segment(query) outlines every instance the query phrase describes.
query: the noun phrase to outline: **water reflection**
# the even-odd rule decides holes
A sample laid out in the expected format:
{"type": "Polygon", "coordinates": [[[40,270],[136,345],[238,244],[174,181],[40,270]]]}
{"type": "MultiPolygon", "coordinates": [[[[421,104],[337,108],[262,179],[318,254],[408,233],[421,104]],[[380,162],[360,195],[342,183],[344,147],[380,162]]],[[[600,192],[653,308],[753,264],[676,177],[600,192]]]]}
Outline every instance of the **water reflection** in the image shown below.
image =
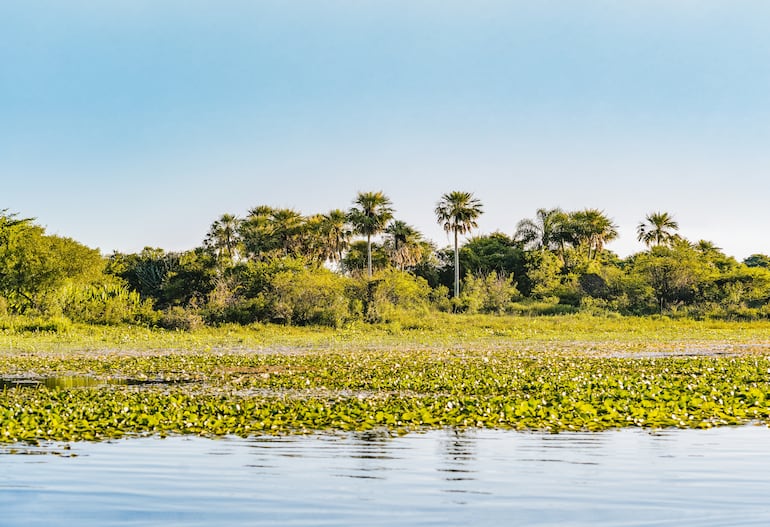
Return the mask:
{"type": "MultiPolygon", "coordinates": [[[[393,437],[384,431],[291,437],[212,440],[191,437],[151,438],[77,444],[68,452],[59,445],[47,450],[71,453],[77,457],[0,455],[0,507],[3,527],[34,525],[155,525],[162,523],[191,526],[216,525],[511,525],[667,525],[671,526],[770,525],[770,510],[765,502],[770,488],[770,451],[765,449],[770,433],[764,426],[710,430],[672,430],[654,434],[636,429],[597,433],[568,433],[555,435],[482,430],[444,430],[393,437]]],[[[46,452],[46,445],[31,448],[30,453],[46,452]]],[[[9,454],[12,447],[1,447],[0,452],[9,454]]]]}
{"type": "Polygon", "coordinates": [[[447,474],[445,478],[448,481],[461,481],[475,479],[471,476],[474,472],[476,442],[472,432],[466,429],[449,429],[445,431],[445,436],[439,440],[439,446],[442,462],[437,471],[447,474]]]}

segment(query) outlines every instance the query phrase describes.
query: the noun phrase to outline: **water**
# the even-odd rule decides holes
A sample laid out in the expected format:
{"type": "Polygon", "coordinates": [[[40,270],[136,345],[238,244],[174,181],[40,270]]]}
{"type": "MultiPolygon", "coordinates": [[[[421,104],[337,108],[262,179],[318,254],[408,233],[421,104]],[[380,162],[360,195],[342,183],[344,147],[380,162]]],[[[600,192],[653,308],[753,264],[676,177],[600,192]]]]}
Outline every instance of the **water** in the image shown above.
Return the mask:
{"type": "Polygon", "coordinates": [[[596,433],[547,434],[481,430],[460,432],[444,430],[393,438],[380,434],[359,434],[216,440],[191,437],[141,438],[99,443],[73,443],[69,451],[58,445],[20,449],[28,455],[10,455],[11,447],[0,447],[0,526],[176,526],[331,525],[335,526],[390,525],[682,526],[770,525],[770,429],[750,426],[707,430],[669,430],[654,432],[633,429],[596,433]]]}
{"type": "Polygon", "coordinates": [[[53,388],[62,388],[67,389],[89,387],[116,386],[142,386],[161,385],[184,384],[191,382],[187,380],[148,379],[120,378],[115,377],[105,378],[91,376],[73,375],[68,376],[38,377],[28,377],[24,376],[12,377],[0,377],[0,390],[18,388],[36,388],[40,387],[53,388]]]}

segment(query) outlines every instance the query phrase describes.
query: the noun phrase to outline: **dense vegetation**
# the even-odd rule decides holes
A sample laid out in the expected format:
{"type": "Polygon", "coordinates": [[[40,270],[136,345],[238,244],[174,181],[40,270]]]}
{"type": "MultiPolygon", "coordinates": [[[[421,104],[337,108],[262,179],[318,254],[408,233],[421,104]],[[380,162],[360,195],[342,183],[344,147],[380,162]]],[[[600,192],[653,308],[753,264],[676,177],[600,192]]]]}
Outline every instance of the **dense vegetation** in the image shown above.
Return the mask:
{"type": "Polygon", "coordinates": [[[621,259],[604,247],[619,234],[611,219],[599,210],[538,210],[535,218],[520,220],[511,236],[500,232],[470,237],[462,245],[457,235],[470,233],[482,211],[481,203],[468,192],[445,193],[436,207],[437,218],[457,244],[440,250],[409,225],[397,219],[390,200],[380,192],[359,193],[349,209],[305,216],[294,210],[260,206],[251,209],[243,219],[227,214],[214,221],[201,246],[178,254],[148,247],[138,254],[115,253],[106,257],[71,239],[49,235],[32,220],[0,210],[0,324],[54,329],[72,322],[103,324],[127,323],[185,329],[228,323],[275,322],[290,325],[325,325],[337,327],[357,321],[388,322],[407,312],[423,314],[434,311],[473,313],[550,314],[582,312],[748,320],[770,318],[770,257],[758,253],[739,263],[708,241],[690,242],[677,235],[678,225],[668,213],[651,213],[638,225],[638,239],[648,245],[646,250],[621,259]]]}
{"type": "Polygon", "coordinates": [[[485,427],[561,431],[579,429],[598,430],[620,427],[680,427],[697,428],[770,420],[770,321],[742,322],[612,318],[577,315],[549,317],[506,317],[433,313],[425,317],[401,317],[400,324],[352,324],[343,329],[287,327],[273,325],[229,326],[184,332],[124,326],[73,325],[61,331],[36,333],[6,329],[0,338],[0,442],[99,439],[135,434],[187,433],[213,435],[381,429],[396,433],[427,427],[485,427]]]}

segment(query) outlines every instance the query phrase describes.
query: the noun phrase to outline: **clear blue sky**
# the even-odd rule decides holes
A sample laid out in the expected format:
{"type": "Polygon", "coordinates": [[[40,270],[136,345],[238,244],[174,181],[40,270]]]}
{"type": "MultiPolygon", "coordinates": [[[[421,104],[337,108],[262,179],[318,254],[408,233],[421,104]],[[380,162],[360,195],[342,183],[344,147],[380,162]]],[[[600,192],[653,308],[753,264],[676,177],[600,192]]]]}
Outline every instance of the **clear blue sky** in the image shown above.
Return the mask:
{"type": "Polygon", "coordinates": [[[137,251],[146,245],[181,251],[199,245],[212,221],[225,212],[241,215],[258,204],[292,207],[309,214],[348,206],[358,190],[382,190],[393,199],[397,217],[416,226],[441,246],[449,243],[432,215],[440,194],[453,190],[472,190],[486,205],[478,233],[513,232],[516,223],[540,207],[601,208],[620,226],[621,238],[608,247],[623,255],[643,249],[635,239],[635,225],[651,210],[672,212],[689,240],[708,239],[739,259],[755,252],[770,253],[770,2],[739,0],[570,0],[552,1],[356,0],[270,1],[248,0],[12,0],[0,3],[0,206],[35,218],[52,233],[69,236],[103,251],[137,251]]]}

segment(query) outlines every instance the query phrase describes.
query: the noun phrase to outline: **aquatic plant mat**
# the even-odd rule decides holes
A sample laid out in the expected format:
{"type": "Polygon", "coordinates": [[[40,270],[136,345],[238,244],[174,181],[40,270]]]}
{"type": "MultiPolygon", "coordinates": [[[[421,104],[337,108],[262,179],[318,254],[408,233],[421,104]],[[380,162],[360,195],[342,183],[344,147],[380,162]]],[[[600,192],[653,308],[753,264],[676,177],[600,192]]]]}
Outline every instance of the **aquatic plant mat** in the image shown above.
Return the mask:
{"type": "Polygon", "coordinates": [[[410,327],[403,325],[358,326],[339,330],[269,326],[226,328],[195,333],[153,331],[139,328],[75,328],[65,333],[0,333],[0,442],[98,440],[137,434],[196,434],[209,436],[305,433],[327,430],[386,430],[394,434],[427,427],[477,427],[544,430],[599,430],[618,427],[707,427],[770,420],[770,323],[738,323],[572,317],[530,319],[503,317],[440,317],[410,327]]]}

